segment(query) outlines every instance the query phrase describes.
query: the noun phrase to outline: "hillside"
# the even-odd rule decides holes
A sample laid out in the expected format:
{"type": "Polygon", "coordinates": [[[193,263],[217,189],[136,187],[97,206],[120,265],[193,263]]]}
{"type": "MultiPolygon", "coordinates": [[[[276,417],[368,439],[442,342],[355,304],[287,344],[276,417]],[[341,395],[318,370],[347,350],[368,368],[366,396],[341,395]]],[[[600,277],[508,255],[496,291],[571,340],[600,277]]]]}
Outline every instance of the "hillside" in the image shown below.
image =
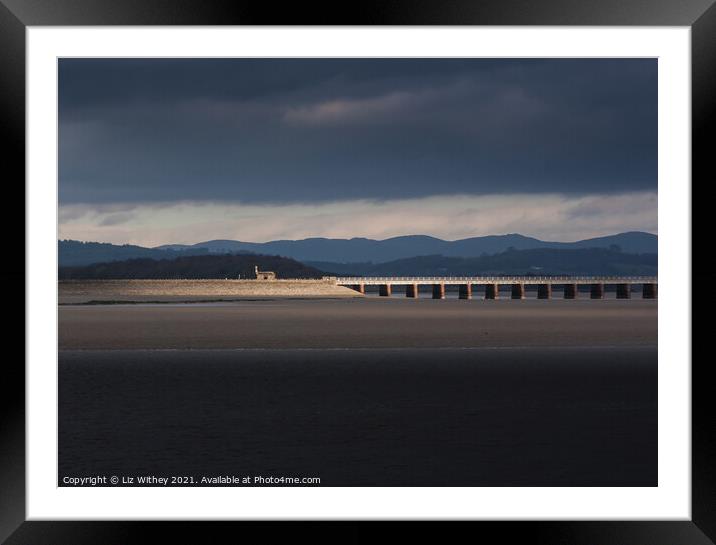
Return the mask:
{"type": "Polygon", "coordinates": [[[656,275],[658,262],[657,254],[630,254],[608,249],[594,248],[590,249],[551,249],[511,250],[494,255],[472,258],[451,257],[438,255],[424,256],[396,260],[385,263],[354,263],[346,264],[326,262],[307,262],[308,265],[341,275],[378,276],[457,276],[492,275],[656,275]]]}
{"type": "Polygon", "coordinates": [[[195,255],[240,254],[279,255],[295,259],[302,262],[357,263],[384,263],[412,257],[434,255],[469,258],[500,253],[508,249],[523,250],[546,248],[558,249],[617,248],[623,252],[635,254],[657,253],[658,237],[649,233],[633,232],[573,242],[551,242],[516,234],[476,237],[453,241],[446,241],[433,237],[417,235],[396,237],[383,240],[375,240],[363,238],[341,239],[314,238],[253,243],[228,240],[215,240],[192,245],[168,245],[152,248],[138,246],[64,240],[58,242],[59,266],[77,266],[139,258],[162,259],[195,255]]]}
{"type": "Polygon", "coordinates": [[[342,239],[312,238],[300,240],[280,240],[261,243],[256,243],[227,240],[214,240],[191,245],[166,245],[157,248],[178,251],[204,249],[211,253],[226,253],[249,252],[267,255],[282,255],[302,261],[323,261],[341,263],[358,263],[363,262],[382,263],[415,256],[440,255],[451,257],[478,257],[484,254],[491,255],[505,251],[509,248],[520,250],[544,248],[562,249],[603,248],[618,247],[622,252],[639,254],[646,253],[658,253],[658,236],[649,233],[639,232],[629,232],[572,242],[560,242],[546,241],[518,234],[497,235],[468,238],[454,241],[448,241],[433,237],[419,235],[403,236],[380,240],[361,238],[342,239]]]}
{"type": "Polygon", "coordinates": [[[58,256],[59,266],[79,266],[91,264],[140,258],[161,259],[192,255],[207,255],[209,251],[201,247],[172,250],[163,250],[132,245],[116,245],[108,243],[88,242],[83,242],[72,240],[59,240],[58,245],[58,256]]]}
{"type": "Polygon", "coordinates": [[[234,255],[201,255],[179,257],[168,259],[159,259],[141,258],[80,266],[60,267],[58,274],[59,280],[82,279],[221,279],[254,278],[254,265],[263,270],[275,271],[279,278],[309,279],[322,277],[324,273],[317,269],[298,262],[292,259],[274,256],[234,255]]]}

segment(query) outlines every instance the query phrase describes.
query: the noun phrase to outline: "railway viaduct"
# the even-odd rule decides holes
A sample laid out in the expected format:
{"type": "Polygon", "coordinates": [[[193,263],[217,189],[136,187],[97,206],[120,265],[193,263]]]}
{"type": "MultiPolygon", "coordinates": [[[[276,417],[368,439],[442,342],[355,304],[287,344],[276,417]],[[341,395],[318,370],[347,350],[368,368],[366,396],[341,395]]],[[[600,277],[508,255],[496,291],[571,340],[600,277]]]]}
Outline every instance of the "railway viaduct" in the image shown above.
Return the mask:
{"type": "Polygon", "coordinates": [[[477,276],[473,277],[330,277],[325,279],[335,280],[336,284],[350,287],[361,293],[365,293],[366,286],[378,286],[379,295],[388,297],[392,295],[394,287],[404,288],[406,298],[417,298],[421,286],[430,286],[433,299],[445,299],[445,286],[458,285],[459,299],[471,299],[474,286],[485,285],[485,299],[498,299],[500,292],[500,286],[509,285],[512,299],[525,299],[525,286],[536,286],[538,299],[552,299],[552,286],[563,286],[564,299],[576,299],[579,295],[579,286],[589,285],[589,299],[604,299],[606,285],[615,286],[617,299],[630,299],[634,285],[641,285],[642,299],[656,299],[658,282],[657,277],[568,276],[554,276],[546,277],[524,276],[477,276]]]}

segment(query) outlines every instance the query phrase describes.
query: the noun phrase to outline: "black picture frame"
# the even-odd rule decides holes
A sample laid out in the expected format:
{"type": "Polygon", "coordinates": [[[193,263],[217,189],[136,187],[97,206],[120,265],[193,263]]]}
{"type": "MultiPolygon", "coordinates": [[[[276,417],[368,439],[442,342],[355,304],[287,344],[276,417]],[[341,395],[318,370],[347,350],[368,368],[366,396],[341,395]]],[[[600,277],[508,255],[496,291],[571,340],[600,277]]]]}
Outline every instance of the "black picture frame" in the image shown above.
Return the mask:
{"type": "MultiPolygon", "coordinates": [[[[546,0],[529,2],[521,0],[445,0],[441,2],[420,0],[365,1],[358,4],[334,3],[328,6],[284,3],[279,11],[271,4],[203,0],[0,0],[0,133],[3,137],[2,176],[7,206],[2,220],[3,232],[13,247],[4,246],[12,266],[2,267],[2,278],[6,286],[16,286],[25,281],[24,240],[19,237],[19,225],[24,225],[24,206],[25,152],[25,31],[28,26],[128,25],[537,25],[618,26],[690,26],[692,42],[692,192],[714,177],[708,133],[713,133],[716,90],[716,7],[711,0],[546,0]]],[[[0,407],[0,540],[9,545],[30,544],[123,544],[138,542],[215,543],[222,532],[238,537],[235,522],[81,522],[25,521],[25,376],[23,343],[20,354],[7,357],[2,365],[0,407]]],[[[692,517],[690,521],[642,521],[582,522],[576,521],[472,522],[468,531],[479,537],[490,535],[502,542],[593,544],[708,544],[716,541],[716,431],[712,385],[707,379],[710,357],[699,358],[694,351],[692,372],[692,517]]],[[[338,523],[322,525],[321,532],[333,540],[356,541],[401,523],[338,523]]],[[[292,538],[317,538],[315,523],[274,524],[240,523],[266,535],[287,530],[292,538]]],[[[24,335],[24,321],[16,317],[16,308],[26,308],[19,289],[8,288],[6,307],[15,314],[5,327],[7,341],[17,344],[24,335]]],[[[419,530],[423,537],[444,538],[444,526],[422,526],[419,530]]],[[[707,226],[693,223],[694,249],[705,248],[697,243],[707,226]]],[[[695,286],[707,286],[705,272],[691,276],[695,286]]],[[[693,319],[692,339],[708,325],[693,319]]],[[[696,301],[696,309],[707,303],[696,301]]],[[[692,197],[692,203],[706,204],[692,197]]]]}

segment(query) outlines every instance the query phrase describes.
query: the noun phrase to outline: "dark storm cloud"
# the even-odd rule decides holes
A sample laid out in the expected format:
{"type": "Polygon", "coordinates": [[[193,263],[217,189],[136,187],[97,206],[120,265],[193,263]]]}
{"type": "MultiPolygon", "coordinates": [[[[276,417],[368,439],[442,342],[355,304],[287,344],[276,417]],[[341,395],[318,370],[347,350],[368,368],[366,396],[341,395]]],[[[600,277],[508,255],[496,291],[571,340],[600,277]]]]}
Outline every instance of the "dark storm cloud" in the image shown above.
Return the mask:
{"type": "Polygon", "coordinates": [[[278,59],[116,60],[61,59],[59,70],[60,124],[60,197],[62,204],[198,200],[289,203],[367,198],[372,199],[412,198],[440,194],[546,193],[607,193],[657,189],[657,61],[652,59],[517,60],[477,59],[278,59]]]}

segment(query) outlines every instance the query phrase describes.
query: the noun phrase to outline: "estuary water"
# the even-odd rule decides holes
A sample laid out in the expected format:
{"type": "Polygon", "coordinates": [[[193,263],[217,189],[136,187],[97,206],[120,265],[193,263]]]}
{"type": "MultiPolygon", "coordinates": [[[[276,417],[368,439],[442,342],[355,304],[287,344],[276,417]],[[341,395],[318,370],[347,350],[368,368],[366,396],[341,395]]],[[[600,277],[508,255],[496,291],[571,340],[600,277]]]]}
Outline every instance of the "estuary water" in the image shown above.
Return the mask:
{"type": "Polygon", "coordinates": [[[190,350],[64,351],[60,353],[59,485],[65,477],[92,475],[192,477],[197,484],[205,476],[319,477],[321,486],[657,486],[657,356],[655,347],[582,348],[269,350],[190,350]]]}

